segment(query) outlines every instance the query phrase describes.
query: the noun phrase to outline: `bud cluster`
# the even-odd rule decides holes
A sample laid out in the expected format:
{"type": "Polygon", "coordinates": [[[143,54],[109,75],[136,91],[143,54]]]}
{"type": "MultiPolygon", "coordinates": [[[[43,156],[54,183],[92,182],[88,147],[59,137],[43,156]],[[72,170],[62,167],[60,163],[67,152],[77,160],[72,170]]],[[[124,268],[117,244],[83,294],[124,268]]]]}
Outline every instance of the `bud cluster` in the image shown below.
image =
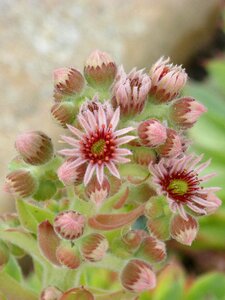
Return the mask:
{"type": "MultiPolygon", "coordinates": [[[[182,244],[190,246],[197,236],[199,227],[198,218],[215,212],[222,202],[216,195],[217,187],[204,187],[204,183],[215,174],[200,175],[210,162],[201,162],[203,155],[197,156],[189,151],[189,142],[186,137],[187,130],[195,124],[206,108],[191,97],[180,95],[187,80],[187,74],[183,68],[169,63],[169,59],[160,58],[148,71],[134,69],[127,73],[122,66],[118,67],[109,54],[96,50],[86,60],[83,74],[74,68],[61,68],[54,71],[54,102],[51,109],[52,118],[66,131],[59,139],[66,146],[54,153],[52,141],[44,132],[32,131],[18,135],[15,145],[18,155],[10,164],[10,172],[6,177],[5,190],[15,196],[18,218],[0,218],[0,269],[4,267],[16,253],[29,253],[34,261],[35,270],[40,273],[35,280],[45,279],[37,284],[42,287],[38,296],[43,300],[90,299],[109,299],[121,294],[122,299],[136,299],[144,291],[153,289],[157,284],[157,273],[166,261],[166,240],[173,239],[182,244]],[[122,291],[106,291],[99,296],[97,289],[89,284],[87,273],[92,267],[110,270],[117,273],[122,291]]],[[[13,299],[8,291],[8,298],[13,299]]]]}

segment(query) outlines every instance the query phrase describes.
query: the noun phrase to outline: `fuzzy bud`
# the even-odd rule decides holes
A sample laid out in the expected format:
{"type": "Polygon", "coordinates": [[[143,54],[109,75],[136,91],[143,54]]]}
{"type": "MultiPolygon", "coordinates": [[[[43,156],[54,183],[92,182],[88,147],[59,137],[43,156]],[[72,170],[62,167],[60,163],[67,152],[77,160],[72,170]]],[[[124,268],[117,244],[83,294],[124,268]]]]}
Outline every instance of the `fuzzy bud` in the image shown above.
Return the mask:
{"type": "Polygon", "coordinates": [[[98,233],[93,233],[86,236],[82,239],[81,246],[81,252],[84,258],[89,261],[94,262],[96,262],[102,260],[106,253],[108,249],[109,245],[107,239],[102,235],[98,233]]]}
{"type": "Polygon", "coordinates": [[[164,144],[160,146],[157,148],[157,152],[162,156],[167,157],[172,157],[176,156],[182,152],[183,150],[182,145],[182,141],[180,137],[176,131],[172,129],[168,128],[167,129],[167,138],[164,144]]]}
{"type": "Polygon", "coordinates": [[[55,91],[56,95],[59,94],[63,95],[66,94],[66,95],[77,94],[81,92],[84,86],[84,79],[81,73],[77,70],[73,68],[60,68],[55,70],[53,74],[54,80],[55,91]]]}
{"type": "Polygon", "coordinates": [[[198,224],[196,220],[191,216],[190,215],[186,216],[189,218],[186,220],[185,220],[179,215],[175,215],[177,216],[174,216],[171,222],[170,228],[171,234],[172,237],[179,242],[185,245],[191,246],[192,242],[195,240],[198,230],[198,224]]]}
{"type": "Polygon", "coordinates": [[[69,290],[64,293],[60,299],[61,300],[93,300],[95,299],[92,293],[83,287],[77,287],[79,288],[74,288],[69,290]]]}
{"type": "Polygon", "coordinates": [[[140,245],[143,239],[148,235],[146,231],[142,230],[130,230],[124,235],[123,235],[122,239],[124,243],[128,246],[128,248],[133,250],[137,249],[140,245]]]}
{"type": "Polygon", "coordinates": [[[115,83],[113,87],[113,91],[112,104],[115,107],[120,106],[121,114],[123,115],[130,116],[138,114],[142,112],[144,108],[148,95],[151,85],[151,81],[148,75],[142,72],[143,70],[136,71],[138,70],[134,69],[127,75],[122,67],[121,66],[117,74],[115,83]]]}
{"type": "Polygon", "coordinates": [[[56,250],[56,257],[59,262],[64,266],[65,266],[70,269],[76,269],[80,266],[81,262],[81,260],[79,252],[75,245],[73,246],[72,246],[69,244],[60,244],[60,245],[56,250]]]}
{"type": "Polygon", "coordinates": [[[61,238],[69,240],[73,240],[79,238],[83,233],[85,224],[85,220],[84,216],[80,214],[75,211],[65,211],[59,213],[54,220],[54,229],[55,231],[61,238]]]}
{"type": "Polygon", "coordinates": [[[56,287],[50,286],[46,288],[42,291],[40,298],[40,300],[59,300],[62,295],[62,292],[58,289],[56,287]]]}
{"type": "Polygon", "coordinates": [[[107,197],[109,193],[110,187],[109,181],[105,178],[104,179],[102,184],[100,185],[97,179],[97,177],[93,177],[91,181],[89,183],[86,188],[86,193],[90,200],[98,207],[100,206],[107,197]]]}
{"type": "Polygon", "coordinates": [[[187,129],[193,126],[202,114],[206,112],[207,110],[204,105],[198,102],[194,99],[190,97],[185,97],[178,99],[171,105],[170,110],[170,119],[181,128],[183,129],[187,129]]]}
{"type": "Polygon", "coordinates": [[[66,128],[66,124],[72,124],[75,119],[75,115],[76,109],[73,103],[67,102],[63,102],[61,103],[57,103],[52,106],[51,110],[51,114],[54,120],[60,125],[64,128],[66,128]]]}
{"type": "Polygon", "coordinates": [[[111,85],[115,77],[117,68],[115,63],[112,59],[110,55],[108,53],[97,50],[94,50],[89,56],[86,61],[84,69],[84,74],[86,79],[90,85],[95,86],[105,86],[107,87],[111,85]]]}
{"type": "Polygon", "coordinates": [[[165,126],[161,124],[158,120],[153,119],[149,119],[141,123],[138,128],[138,134],[142,144],[146,146],[152,147],[156,147],[162,144],[164,144],[167,138],[167,130],[165,126]]]}
{"type": "Polygon", "coordinates": [[[24,198],[32,195],[36,190],[37,185],[35,179],[31,174],[29,171],[20,169],[22,170],[19,170],[13,171],[6,176],[5,186],[5,190],[10,193],[11,193],[16,197],[24,197],[24,198]]]}
{"type": "Polygon", "coordinates": [[[60,180],[66,185],[76,185],[81,183],[83,179],[85,171],[86,170],[85,165],[82,165],[77,167],[71,168],[70,166],[73,159],[69,158],[61,165],[57,172],[57,174],[60,180]]]}
{"type": "Polygon", "coordinates": [[[150,263],[155,263],[160,262],[164,260],[166,256],[166,250],[165,243],[153,237],[149,236],[142,241],[141,245],[136,253],[136,257],[143,259],[144,259],[150,263]]]}
{"type": "Polygon", "coordinates": [[[150,163],[154,163],[155,162],[157,157],[156,156],[156,152],[148,147],[140,146],[136,146],[138,147],[130,147],[131,152],[132,150],[133,156],[132,154],[132,159],[134,162],[144,166],[148,166],[150,163]]]}
{"type": "Polygon", "coordinates": [[[137,259],[131,259],[127,264],[122,271],[121,276],[121,282],[124,288],[132,292],[140,293],[141,292],[152,289],[156,286],[156,276],[151,267],[149,264],[141,260],[137,259]]]}
{"type": "Polygon", "coordinates": [[[39,165],[47,163],[52,157],[53,153],[53,145],[51,139],[44,133],[40,131],[29,131],[31,132],[26,132],[19,135],[16,140],[15,145],[16,149],[22,157],[25,162],[32,165],[39,165]]]}
{"type": "Polygon", "coordinates": [[[187,79],[187,75],[184,69],[180,66],[174,65],[169,63],[170,59],[169,58],[165,59],[162,56],[152,67],[149,73],[152,81],[152,86],[150,92],[150,94],[154,96],[157,100],[157,101],[161,103],[169,101],[173,99],[180,93],[181,89],[185,86],[187,79]]]}

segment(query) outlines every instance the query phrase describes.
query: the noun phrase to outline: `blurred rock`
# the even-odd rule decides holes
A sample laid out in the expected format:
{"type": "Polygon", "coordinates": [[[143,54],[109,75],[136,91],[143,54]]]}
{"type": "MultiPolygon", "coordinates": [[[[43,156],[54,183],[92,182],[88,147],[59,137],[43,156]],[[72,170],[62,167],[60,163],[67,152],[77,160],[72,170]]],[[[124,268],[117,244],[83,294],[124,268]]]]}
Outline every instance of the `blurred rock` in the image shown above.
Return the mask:
{"type": "MultiPolygon", "coordinates": [[[[0,0],[0,65],[1,69],[0,80],[0,89],[1,93],[0,102],[1,115],[0,122],[0,158],[1,166],[0,177],[1,183],[6,173],[7,162],[16,154],[13,147],[15,136],[20,132],[31,129],[36,130],[42,130],[56,138],[59,129],[51,121],[49,110],[51,105],[52,75],[52,70],[59,67],[71,65],[82,68],[82,64],[85,58],[95,47],[110,52],[119,62],[123,62],[128,70],[135,65],[139,67],[148,66],[161,55],[170,55],[175,63],[185,62],[200,48],[208,43],[216,25],[223,0],[130,0],[126,1],[116,0],[111,1],[103,0],[78,0],[74,1],[46,0],[41,1],[35,0],[0,0]]],[[[1,194],[0,211],[8,209],[8,204],[14,203],[6,196],[1,194]]]]}

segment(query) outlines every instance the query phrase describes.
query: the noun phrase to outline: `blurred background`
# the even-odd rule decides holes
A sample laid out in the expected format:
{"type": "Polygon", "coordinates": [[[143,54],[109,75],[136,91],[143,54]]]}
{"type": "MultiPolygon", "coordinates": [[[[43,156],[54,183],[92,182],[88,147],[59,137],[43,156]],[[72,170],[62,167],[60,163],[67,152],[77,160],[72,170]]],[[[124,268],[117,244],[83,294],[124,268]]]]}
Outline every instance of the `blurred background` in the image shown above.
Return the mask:
{"type": "MultiPolygon", "coordinates": [[[[149,68],[153,62],[161,56],[170,56],[174,63],[183,64],[191,78],[184,93],[195,97],[206,105],[209,111],[200,121],[190,133],[194,140],[195,151],[199,153],[205,152],[205,158],[212,157],[211,168],[219,174],[211,183],[225,188],[225,60],[224,56],[225,40],[223,19],[224,9],[224,0],[112,0],[69,0],[65,1],[55,0],[0,0],[0,135],[0,180],[2,185],[7,169],[7,163],[15,156],[14,141],[17,134],[30,129],[44,131],[56,140],[60,130],[51,120],[49,112],[51,103],[53,85],[52,80],[52,71],[57,67],[73,66],[82,70],[83,63],[88,54],[96,48],[109,52],[119,63],[123,62],[128,72],[133,66],[149,68]]],[[[223,204],[217,214],[202,220],[199,236],[192,248],[178,247],[177,243],[170,243],[171,256],[177,257],[172,268],[168,267],[161,276],[159,287],[154,296],[146,295],[141,299],[182,299],[183,291],[188,289],[187,299],[203,299],[207,300],[224,299],[225,278],[222,274],[225,270],[225,205],[223,204]]],[[[0,212],[12,210],[14,205],[13,199],[1,191],[0,196],[0,212]]],[[[222,189],[219,195],[225,203],[225,193],[222,189]]]]}

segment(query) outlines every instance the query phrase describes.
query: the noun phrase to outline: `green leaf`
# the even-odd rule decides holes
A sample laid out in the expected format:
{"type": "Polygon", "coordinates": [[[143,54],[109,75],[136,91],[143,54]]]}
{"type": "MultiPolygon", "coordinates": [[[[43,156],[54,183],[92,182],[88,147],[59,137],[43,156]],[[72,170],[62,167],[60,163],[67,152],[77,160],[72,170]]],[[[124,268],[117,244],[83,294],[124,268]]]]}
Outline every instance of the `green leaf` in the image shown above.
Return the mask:
{"type": "Polygon", "coordinates": [[[7,264],[4,269],[4,273],[5,272],[11,276],[13,278],[19,282],[22,282],[23,278],[22,271],[21,273],[21,269],[16,259],[12,256],[11,256],[7,264]]]}
{"type": "Polygon", "coordinates": [[[194,283],[188,292],[185,298],[185,300],[204,300],[208,299],[213,300],[220,300],[225,299],[225,277],[223,274],[217,273],[211,273],[202,276],[194,283]]]}
{"type": "Polygon", "coordinates": [[[20,221],[23,226],[30,231],[37,234],[37,230],[38,224],[48,219],[51,223],[54,219],[54,214],[48,210],[41,207],[37,204],[32,203],[22,199],[18,199],[16,203],[20,221]]]}
{"type": "Polygon", "coordinates": [[[43,259],[39,251],[36,240],[34,239],[32,235],[20,229],[9,229],[7,230],[0,230],[0,239],[11,243],[21,248],[27,253],[31,255],[34,259],[36,259],[42,263],[43,263],[43,259]]]}
{"type": "Polygon", "coordinates": [[[38,300],[38,296],[31,291],[25,288],[21,285],[13,278],[8,274],[4,272],[0,272],[0,292],[5,296],[7,300],[38,300]]]}

